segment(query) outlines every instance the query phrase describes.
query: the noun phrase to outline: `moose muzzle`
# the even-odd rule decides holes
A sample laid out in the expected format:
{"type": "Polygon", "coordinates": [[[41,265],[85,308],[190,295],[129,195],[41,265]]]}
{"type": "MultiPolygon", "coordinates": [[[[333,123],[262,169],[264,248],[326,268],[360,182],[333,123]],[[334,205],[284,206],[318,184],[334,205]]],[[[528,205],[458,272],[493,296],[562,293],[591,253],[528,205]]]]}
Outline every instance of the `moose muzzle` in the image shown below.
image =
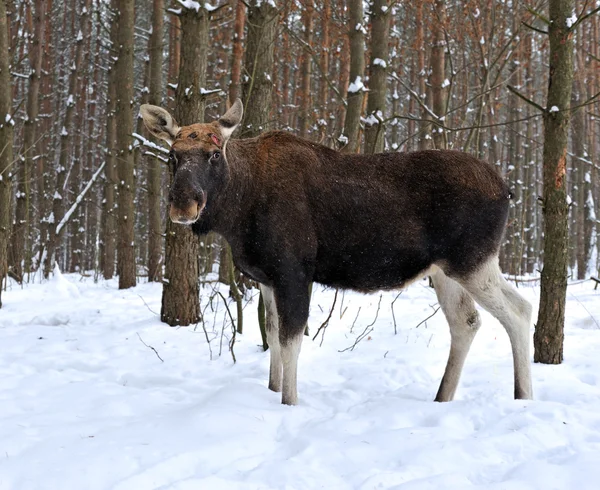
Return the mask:
{"type": "Polygon", "coordinates": [[[192,224],[198,220],[200,216],[203,207],[196,201],[192,201],[189,205],[184,208],[171,204],[169,214],[172,221],[179,224],[183,224],[187,225],[192,224]]]}

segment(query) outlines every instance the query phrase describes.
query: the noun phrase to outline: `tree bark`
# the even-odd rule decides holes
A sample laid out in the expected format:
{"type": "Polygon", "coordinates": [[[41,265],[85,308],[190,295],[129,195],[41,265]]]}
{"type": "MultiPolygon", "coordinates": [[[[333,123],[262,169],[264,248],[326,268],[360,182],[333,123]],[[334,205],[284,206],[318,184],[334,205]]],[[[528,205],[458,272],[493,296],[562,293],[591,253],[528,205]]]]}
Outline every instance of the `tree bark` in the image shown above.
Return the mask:
{"type": "MultiPolygon", "coordinates": [[[[158,159],[153,157],[148,157],[146,162],[148,171],[147,182],[148,195],[148,282],[162,282],[162,245],[163,241],[162,232],[161,207],[161,174],[162,166],[158,159]]],[[[162,102],[162,75],[164,22],[163,18],[164,0],[154,0],[153,4],[152,25],[152,32],[150,40],[149,66],[150,70],[149,91],[148,100],[150,104],[160,106],[162,102]]]]}
{"type": "Polygon", "coordinates": [[[370,154],[382,152],[384,148],[385,127],[382,121],[385,112],[386,102],[387,77],[389,24],[389,15],[390,9],[387,0],[373,0],[371,7],[371,58],[369,72],[369,89],[367,105],[367,121],[365,125],[365,153],[370,154]]]}
{"type": "Polygon", "coordinates": [[[349,20],[350,64],[350,84],[348,89],[347,102],[347,108],[343,133],[344,140],[342,141],[347,144],[342,150],[348,153],[357,153],[360,149],[360,143],[359,138],[364,92],[363,86],[364,80],[365,62],[364,58],[365,42],[363,10],[363,4],[362,0],[348,0],[349,20]]]}
{"type": "Polygon", "coordinates": [[[432,98],[432,109],[437,118],[434,122],[433,131],[433,142],[436,149],[443,149],[447,147],[447,139],[445,131],[439,126],[443,123],[446,111],[446,91],[445,58],[446,42],[444,32],[444,28],[446,16],[445,7],[445,0],[436,0],[434,6],[436,11],[434,16],[433,29],[433,45],[431,55],[431,73],[430,82],[432,98]]]}
{"type": "Polygon", "coordinates": [[[7,256],[10,233],[10,218],[11,186],[13,158],[13,136],[12,113],[12,87],[9,69],[10,64],[9,51],[8,24],[6,6],[6,0],[0,0],[0,309],[2,305],[2,284],[7,272],[7,256]]]}
{"type": "Polygon", "coordinates": [[[563,358],[563,349],[568,251],[568,210],[566,190],[566,161],[570,113],[570,105],[573,75],[573,33],[567,25],[567,19],[573,15],[573,0],[549,0],[550,17],[549,32],[550,39],[549,76],[547,107],[544,114],[543,189],[544,241],[544,264],[541,276],[540,307],[534,337],[534,361],[549,364],[560,364],[563,358]]]}
{"type": "MultiPolygon", "coordinates": [[[[72,151],[73,138],[71,134],[74,130],[73,123],[75,104],[75,98],[80,92],[78,75],[82,65],[84,48],[83,35],[76,38],[75,58],[71,65],[69,77],[68,97],[66,102],[65,117],[60,135],[60,154],[59,163],[56,169],[56,183],[52,206],[52,213],[49,222],[49,235],[46,250],[46,262],[44,266],[44,276],[48,277],[54,266],[56,249],[58,245],[58,237],[56,231],[56,226],[63,218],[67,195],[63,195],[69,162],[72,156],[72,151]]],[[[87,18],[90,10],[82,10],[78,15],[83,30],[87,24],[87,18]]]]}
{"type": "Polygon", "coordinates": [[[231,68],[231,78],[228,97],[231,105],[240,96],[240,92],[241,73],[243,53],[244,51],[242,41],[245,23],[245,6],[243,0],[237,0],[235,12],[234,31],[231,68]]]}
{"type": "Polygon", "coordinates": [[[31,260],[33,252],[33,247],[31,241],[32,224],[31,215],[32,202],[31,185],[33,178],[33,164],[35,151],[37,122],[39,107],[39,93],[41,74],[42,52],[44,32],[45,0],[36,0],[35,5],[35,12],[32,16],[33,4],[28,5],[29,15],[33,17],[32,28],[33,32],[30,32],[28,51],[30,64],[29,85],[26,109],[27,115],[23,127],[23,143],[17,181],[16,217],[13,228],[12,243],[13,272],[20,277],[31,271],[31,260]]]}
{"type": "MultiPolygon", "coordinates": [[[[103,276],[106,280],[113,278],[115,271],[116,233],[116,188],[117,180],[115,160],[116,144],[116,120],[115,116],[116,104],[116,79],[114,62],[109,68],[107,83],[108,87],[107,100],[106,145],[105,156],[106,160],[102,206],[101,265],[103,276]]],[[[118,40],[118,17],[115,12],[112,21],[110,35],[112,43],[116,47],[118,40]]],[[[111,6],[116,7],[116,0],[113,0],[111,6]]]]}
{"type": "Polygon", "coordinates": [[[274,47],[278,15],[278,11],[271,3],[258,0],[253,0],[248,6],[248,27],[244,65],[243,101],[245,106],[241,132],[244,137],[253,137],[266,130],[268,125],[272,98],[273,86],[270,74],[272,70],[274,58],[274,47]]]}
{"type": "MultiPolygon", "coordinates": [[[[199,285],[199,256],[200,250],[198,237],[192,233],[191,227],[174,223],[167,219],[165,255],[165,276],[163,283],[161,321],[173,326],[179,325],[183,326],[198,322],[200,318],[199,285]]],[[[204,121],[205,97],[201,92],[206,80],[206,70],[208,50],[209,12],[203,8],[196,10],[183,7],[179,17],[181,24],[181,55],[174,117],[181,126],[204,121]]],[[[171,170],[171,180],[173,175],[171,170]]]]}
{"type": "Polygon", "coordinates": [[[118,56],[115,65],[115,76],[118,83],[116,106],[116,124],[118,129],[116,136],[116,153],[118,173],[118,229],[117,252],[117,269],[119,277],[119,289],[127,289],[136,285],[136,271],[134,241],[134,195],[135,189],[134,176],[133,155],[130,149],[133,126],[133,113],[131,103],[133,96],[134,25],[134,2],[127,0],[117,0],[118,17],[118,56]]]}
{"type": "Polygon", "coordinates": [[[311,89],[312,67],[312,57],[308,50],[312,48],[313,39],[314,11],[313,0],[305,0],[305,8],[302,16],[304,30],[303,35],[305,47],[302,52],[301,84],[301,88],[299,92],[299,100],[297,105],[300,107],[298,122],[299,137],[308,138],[309,123],[311,111],[311,89]]]}

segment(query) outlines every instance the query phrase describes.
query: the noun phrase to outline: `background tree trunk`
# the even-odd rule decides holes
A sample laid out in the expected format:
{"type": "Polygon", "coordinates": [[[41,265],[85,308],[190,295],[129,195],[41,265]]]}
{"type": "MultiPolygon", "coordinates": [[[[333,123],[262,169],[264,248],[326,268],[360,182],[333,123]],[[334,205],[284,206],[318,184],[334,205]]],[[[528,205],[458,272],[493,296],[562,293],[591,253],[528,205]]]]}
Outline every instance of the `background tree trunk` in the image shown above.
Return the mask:
{"type": "Polygon", "coordinates": [[[31,219],[32,203],[31,184],[33,180],[33,163],[36,150],[36,133],[39,104],[39,93],[41,74],[42,53],[44,33],[45,1],[37,0],[35,4],[35,13],[31,13],[34,5],[28,5],[29,16],[33,17],[33,32],[30,32],[28,51],[30,64],[29,85],[27,97],[27,115],[23,129],[23,144],[20,161],[18,165],[16,211],[15,224],[13,228],[12,243],[13,272],[20,277],[31,271],[31,259],[33,253],[31,239],[32,224],[31,219]]]}
{"type": "Polygon", "coordinates": [[[254,137],[266,130],[269,123],[273,86],[270,73],[272,72],[275,39],[277,26],[278,10],[269,2],[253,0],[249,3],[247,24],[248,28],[243,72],[244,76],[243,89],[244,115],[241,127],[241,137],[254,137]]]}
{"type": "Polygon", "coordinates": [[[369,72],[367,111],[367,121],[365,125],[365,153],[378,153],[384,151],[384,131],[382,119],[384,118],[386,103],[387,73],[388,58],[389,18],[388,14],[390,10],[386,0],[373,0],[371,7],[371,43],[370,48],[371,56],[369,72]]]}
{"type": "Polygon", "coordinates": [[[232,51],[231,74],[231,79],[229,89],[229,101],[232,105],[240,95],[241,72],[243,55],[244,51],[242,41],[245,23],[245,6],[243,0],[237,0],[235,10],[234,35],[232,51]]]}
{"type": "Polygon", "coordinates": [[[134,179],[133,156],[130,147],[132,142],[131,137],[133,130],[133,113],[131,103],[133,96],[134,16],[134,2],[127,0],[117,0],[119,18],[118,25],[118,58],[115,64],[115,76],[118,81],[116,107],[116,156],[119,182],[118,187],[118,228],[117,253],[117,267],[119,278],[119,290],[136,286],[136,269],[134,243],[134,229],[135,219],[134,200],[135,184],[134,179]]]}
{"type": "Polygon", "coordinates": [[[573,15],[573,0],[549,0],[550,21],[549,30],[550,41],[549,80],[547,106],[544,116],[543,193],[544,239],[544,264],[541,276],[541,288],[539,312],[534,337],[534,361],[549,364],[560,364],[563,358],[563,349],[568,253],[568,208],[566,190],[566,162],[570,112],[570,106],[573,77],[573,34],[566,21],[573,15]]]}
{"type": "Polygon", "coordinates": [[[360,147],[359,135],[364,95],[364,90],[363,86],[364,80],[365,62],[364,58],[365,42],[365,30],[363,14],[363,4],[362,0],[348,0],[349,20],[350,64],[350,72],[349,85],[347,99],[347,108],[343,133],[345,146],[342,150],[349,153],[355,153],[359,151],[360,147]]]}
{"type": "Polygon", "coordinates": [[[3,281],[7,272],[7,254],[10,235],[11,185],[13,158],[13,135],[12,114],[12,87],[9,69],[10,60],[9,55],[8,25],[7,18],[6,0],[0,0],[0,119],[0,166],[0,309],[2,305],[2,297],[3,281]]]}
{"type": "MultiPolygon", "coordinates": [[[[162,254],[163,232],[161,216],[161,182],[161,164],[157,158],[150,156],[146,159],[148,174],[148,257],[148,281],[158,282],[162,280],[162,254]]],[[[153,0],[152,29],[150,41],[150,50],[149,67],[150,73],[148,102],[153,105],[162,106],[162,71],[164,23],[163,18],[164,12],[164,0],[153,0]]]]}

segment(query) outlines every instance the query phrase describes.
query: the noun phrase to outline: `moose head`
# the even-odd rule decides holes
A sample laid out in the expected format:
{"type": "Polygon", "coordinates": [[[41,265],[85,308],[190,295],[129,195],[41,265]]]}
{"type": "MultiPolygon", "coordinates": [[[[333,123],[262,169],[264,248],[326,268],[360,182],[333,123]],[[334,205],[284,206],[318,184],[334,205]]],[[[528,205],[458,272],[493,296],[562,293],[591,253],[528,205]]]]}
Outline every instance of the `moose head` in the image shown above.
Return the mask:
{"type": "Polygon", "coordinates": [[[212,123],[197,123],[180,127],[172,116],[163,108],[146,104],[141,106],[140,111],[147,129],[155,136],[168,142],[171,146],[169,162],[173,170],[173,179],[169,194],[170,210],[170,217],[173,222],[183,224],[191,224],[197,221],[211,196],[228,177],[228,167],[226,157],[226,144],[232,134],[241,121],[243,113],[243,104],[238,98],[225,115],[212,123]]]}

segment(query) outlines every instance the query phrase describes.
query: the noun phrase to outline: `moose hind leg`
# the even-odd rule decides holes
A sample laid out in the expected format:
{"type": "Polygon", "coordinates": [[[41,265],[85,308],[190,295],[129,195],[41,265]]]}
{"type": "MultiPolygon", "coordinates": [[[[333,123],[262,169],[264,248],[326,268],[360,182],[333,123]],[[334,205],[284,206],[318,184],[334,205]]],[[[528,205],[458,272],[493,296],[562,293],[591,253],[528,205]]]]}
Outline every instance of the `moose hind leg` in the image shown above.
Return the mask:
{"type": "Polygon", "coordinates": [[[269,381],[268,388],[275,392],[281,392],[282,388],[282,366],[281,351],[279,339],[279,322],[274,293],[272,288],[261,284],[260,287],[265,307],[266,317],[266,333],[270,354],[270,362],[269,381]]]}
{"type": "Polygon", "coordinates": [[[297,390],[297,373],[298,359],[303,338],[304,327],[300,332],[281,342],[282,348],[281,355],[283,367],[283,378],[282,403],[288,405],[296,405],[298,401],[297,390]]]}
{"type": "Polygon", "coordinates": [[[446,276],[442,271],[438,270],[432,277],[433,282],[440,306],[449,324],[451,337],[451,344],[449,356],[443,377],[438,391],[435,400],[439,402],[450,401],[454,398],[466,357],[470,349],[473,340],[481,324],[480,316],[476,309],[473,299],[463,287],[455,281],[446,276]]]}
{"type": "Polygon", "coordinates": [[[494,257],[482,266],[465,280],[460,280],[463,285],[480,305],[500,321],[507,332],[511,343],[514,369],[514,393],[515,399],[532,399],[533,395],[531,376],[530,351],[530,327],[532,310],[531,306],[502,276],[498,263],[498,258],[494,257]]]}

